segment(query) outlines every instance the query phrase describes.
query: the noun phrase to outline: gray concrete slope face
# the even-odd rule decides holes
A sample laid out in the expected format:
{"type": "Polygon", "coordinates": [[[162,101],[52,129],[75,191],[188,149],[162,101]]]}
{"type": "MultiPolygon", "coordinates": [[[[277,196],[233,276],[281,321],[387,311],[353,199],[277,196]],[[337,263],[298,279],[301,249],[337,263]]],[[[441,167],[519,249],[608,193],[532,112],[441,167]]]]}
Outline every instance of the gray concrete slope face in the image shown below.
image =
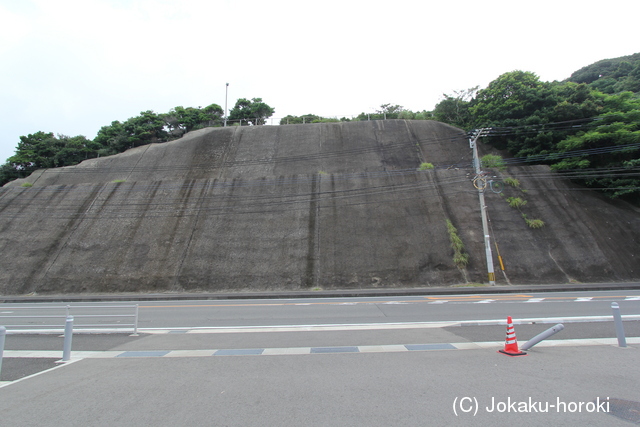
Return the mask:
{"type": "MultiPolygon", "coordinates": [[[[74,292],[276,290],[428,286],[487,281],[487,270],[477,191],[472,186],[471,151],[462,131],[433,121],[390,121],[201,129],[173,142],[139,147],[115,156],[87,161],[74,167],[37,172],[0,190],[0,292],[7,294],[74,292]],[[462,270],[455,266],[446,221],[453,222],[469,256],[469,264],[462,270]],[[433,162],[437,169],[417,171],[421,162],[433,162]],[[29,188],[19,187],[24,180],[34,184],[29,188]]],[[[637,209],[576,188],[542,166],[524,166],[489,172],[499,180],[518,178],[520,187],[505,186],[503,194],[486,191],[492,239],[497,242],[507,271],[502,275],[496,256],[494,260],[498,283],[564,283],[572,281],[620,281],[640,279],[637,249],[640,245],[640,216],[637,209]],[[509,207],[506,199],[518,196],[528,201],[520,210],[509,207]],[[531,229],[522,216],[545,221],[544,228],[531,229]]]]}

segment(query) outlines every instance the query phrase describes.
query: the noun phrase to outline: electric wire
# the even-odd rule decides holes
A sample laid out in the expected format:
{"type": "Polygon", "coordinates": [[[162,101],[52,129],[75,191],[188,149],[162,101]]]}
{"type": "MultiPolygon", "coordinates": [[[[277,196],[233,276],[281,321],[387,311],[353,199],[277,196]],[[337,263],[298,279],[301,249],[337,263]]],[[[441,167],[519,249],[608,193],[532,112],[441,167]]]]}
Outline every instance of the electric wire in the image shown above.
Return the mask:
{"type": "MultiPolygon", "coordinates": [[[[201,196],[191,200],[190,204],[202,204],[213,199],[241,202],[240,209],[267,208],[303,203],[320,203],[326,201],[326,196],[331,196],[331,200],[361,198],[377,195],[429,189],[429,185],[419,184],[402,184],[400,185],[374,186],[345,190],[338,190],[315,193],[290,193],[279,195],[215,195],[201,196]]],[[[168,185],[159,181],[141,184],[137,181],[131,185],[119,184],[131,191],[175,191],[180,192],[197,190],[211,192],[222,188],[263,187],[268,185],[276,187],[305,185],[321,179],[317,175],[297,176],[292,177],[282,177],[247,181],[239,180],[194,180],[180,184],[172,183],[168,185]]],[[[518,176],[539,179],[596,178],[617,178],[640,175],[640,168],[608,168],[606,169],[559,171],[523,174],[518,176]]],[[[225,162],[226,165],[246,165],[280,161],[285,162],[324,158],[381,151],[383,147],[378,146],[322,153],[247,161],[225,162]]],[[[110,208],[113,215],[133,214],[139,206],[162,208],[180,206],[183,211],[189,210],[230,211],[229,207],[189,207],[184,205],[184,201],[162,202],[150,203],[146,200],[138,202],[129,201],[115,204],[110,208]]],[[[52,207],[47,205],[50,198],[43,198],[38,204],[35,198],[21,198],[35,189],[22,189],[10,202],[0,209],[0,217],[12,216],[11,212],[17,215],[16,211],[34,203],[50,213],[52,207]]],[[[345,174],[331,174],[330,179],[334,181],[354,180],[359,178],[374,179],[380,177],[386,177],[415,175],[419,172],[414,169],[403,170],[364,172],[345,174]]],[[[605,147],[545,155],[544,160],[552,159],[600,154],[622,150],[635,150],[640,148],[640,144],[629,144],[625,146],[605,147]]],[[[37,195],[52,191],[53,195],[71,191],[80,197],[77,191],[96,192],[95,186],[101,184],[83,185],[50,186],[38,189],[37,195]]],[[[428,138],[387,145],[388,149],[404,148],[420,141],[424,143],[440,143],[444,141],[460,141],[461,135],[445,138],[428,138]]],[[[183,169],[192,169],[194,165],[181,166],[121,168],[130,172],[148,169],[156,171],[183,169]]],[[[504,159],[506,164],[511,165],[542,160],[541,156],[530,156],[526,158],[504,159]]],[[[457,164],[436,166],[436,169],[470,169],[472,164],[465,162],[457,164]]],[[[56,205],[58,213],[67,210],[77,212],[78,206],[74,203],[56,205]]],[[[459,184],[469,181],[468,177],[457,178],[447,181],[440,181],[438,185],[448,185],[459,184]]],[[[0,190],[0,197],[4,199],[12,188],[0,190]]],[[[512,133],[515,128],[501,128],[500,135],[507,135],[507,130],[512,133]]],[[[108,191],[103,183],[96,196],[97,201],[100,193],[108,191]]],[[[96,172],[96,168],[88,168],[87,172],[96,172]]],[[[117,168],[103,168],[109,171],[118,170],[117,168]]],[[[576,121],[557,123],[567,125],[576,121]]],[[[583,125],[570,124],[572,128],[583,125]]],[[[112,185],[112,189],[121,188],[112,185]]],[[[619,187],[626,190],[630,187],[619,187]]]]}

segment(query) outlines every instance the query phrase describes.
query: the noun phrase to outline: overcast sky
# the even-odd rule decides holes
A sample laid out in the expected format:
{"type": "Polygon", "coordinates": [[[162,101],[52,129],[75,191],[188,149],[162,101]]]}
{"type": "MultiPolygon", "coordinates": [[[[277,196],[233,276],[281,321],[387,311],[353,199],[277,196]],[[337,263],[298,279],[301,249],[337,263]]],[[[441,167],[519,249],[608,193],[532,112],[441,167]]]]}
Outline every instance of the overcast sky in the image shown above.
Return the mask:
{"type": "Polygon", "coordinates": [[[149,109],[161,114],[176,106],[198,107],[216,103],[225,108],[225,85],[228,81],[228,109],[240,98],[260,97],[276,110],[274,118],[311,113],[329,117],[353,116],[376,110],[382,103],[398,104],[414,111],[432,110],[443,94],[488,83],[507,71],[519,70],[532,71],[545,81],[562,80],[578,69],[599,60],[640,52],[637,18],[640,13],[639,0],[609,0],[604,2],[552,1],[376,1],[326,0],[315,2],[279,0],[0,0],[1,109],[0,161],[13,155],[20,136],[41,131],[94,138],[99,129],[115,120],[125,120],[149,109]]]}

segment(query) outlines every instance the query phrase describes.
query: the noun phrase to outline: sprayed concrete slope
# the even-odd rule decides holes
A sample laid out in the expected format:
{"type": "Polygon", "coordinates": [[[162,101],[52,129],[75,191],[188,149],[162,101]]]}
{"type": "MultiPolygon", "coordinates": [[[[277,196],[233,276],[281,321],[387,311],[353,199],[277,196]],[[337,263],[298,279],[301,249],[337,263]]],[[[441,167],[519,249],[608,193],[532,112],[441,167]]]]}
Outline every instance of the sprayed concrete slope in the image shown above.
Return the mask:
{"type": "MultiPolygon", "coordinates": [[[[428,286],[487,281],[486,265],[478,198],[470,180],[471,151],[461,130],[433,121],[381,121],[283,126],[212,128],[192,132],[176,141],[139,147],[115,156],[89,160],[73,167],[37,171],[26,179],[12,182],[0,190],[0,293],[9,294],[68,292],[313,289],[428,286]],[[470,259],[465,270],[455,267],[445,220],[449,219],[457,228],[470,259]],[[422,161],[437,165],[435,170],[416,171],[422,161]],[[25,181],[33,184],[31,188],[20,187],[25,181]]],[[[519,179],[520,189],[507,186],[503,194],[486,193],[491,226],[506,268],[503,275],[496,257],[496,278],[499,283],[565,283],[573,281],[626,281],[639,279],[640,214],[636,208],[579,189],[540,166],[524,166],[493,173],[519,179]],[[521,212],[508,206],[505,199],[511,196],[528,200],[521,212]],[[545,221],[542,229],[529,229],[521,215],[545,221]]]]}

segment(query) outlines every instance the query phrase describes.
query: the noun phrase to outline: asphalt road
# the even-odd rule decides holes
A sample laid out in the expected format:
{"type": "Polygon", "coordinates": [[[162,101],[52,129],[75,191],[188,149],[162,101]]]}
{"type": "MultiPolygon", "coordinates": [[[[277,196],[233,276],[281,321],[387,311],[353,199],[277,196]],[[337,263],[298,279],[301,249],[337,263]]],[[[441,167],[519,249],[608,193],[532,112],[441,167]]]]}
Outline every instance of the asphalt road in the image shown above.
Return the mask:
{"type": "MultiPolygon", "coordinates": [[[[139,325],[141,329],[169,329],[215,327],[293,325],[335,325],[392,323],[405,322],[453,322],[483,320],[506,320],[506,316],[512,316],[515,322],[521,319],[563,318],[599,316],[611,316],[611,302],[618,302],[623,315],[640,315],[640,290],[628,291],[570,292],[514,294],[452,295],[428,296],[376,297],[294,299],[165,301],[102,303],[71,303],[71,314],[76,315],[76,328],[87,322],[94,324],[132,324],[132,317],[81,319],[80,314],[105,314],[130,316],[134,311],[133,304],[139,304],[139,325]],[[125,308],[110,308],[117,304],[125,308]]],[[[54,313],[51,307],[64,307],[65,304],[29,303],[0,306],[0,316],[45,315],[54,313]]],[[[63,324],[64,310],[58,309],[56,319],[30,319],[32,325],[63,324]]],[[[6,322],[21,320],[6,318],[6,322]]]]}
{"type": "MultiPolygon", "coordinates": [[[[57,365],[51,355],[61,354],[63,338],[58,335],[10,334],[6,336],[5,357],[1,379],[13,381],[0,386],[0,412],[4,421],[13,426],[192,425],[476,425],[629,425],[640,410],[638,347],[635,340],[625,350],[613,344],[586,344],[588,339],[616,337],[612,322],[593,321],[593,316],[611,316],[611,302],[618,301],[625,315],[640,315],[640,299],[635,292],[613,291],[607,292],[378,298],[353,298],[222,301],[163,301],[140,303],[140,334],[74,334],[72,363],[57,365]],[[552,325],[539,322],[564,316],[565,329],[546,343],[532,348],[525,357],[511,358],[497,353],[505,338],[504,317],[529,320],[515,326],[520,344],[552,325]],[[510,410],[531,408],[531,401],[553,406],[548,412],[510,410]],[[596,411],[598,399],[609,397],[607,411],[596,411]],[[530,405],[508,405],[513,401],[530,405]]],[[[627,337],[640,337],[640,321],[625,321],[627,337]]]]}
{"type": "Polygon", "coordinates": [[[608,291],[604,292],[547,293],[412,297],[352,298],[228,301],[172,301],[140,303],[140,327],[145,328],[294,325],[419,322],[448,322],[501,319],[511,316],[515,319],[590,316],[611,316],[611,302],[618,302],[623,314],[640,314],[640,291],[608,291]]]}

